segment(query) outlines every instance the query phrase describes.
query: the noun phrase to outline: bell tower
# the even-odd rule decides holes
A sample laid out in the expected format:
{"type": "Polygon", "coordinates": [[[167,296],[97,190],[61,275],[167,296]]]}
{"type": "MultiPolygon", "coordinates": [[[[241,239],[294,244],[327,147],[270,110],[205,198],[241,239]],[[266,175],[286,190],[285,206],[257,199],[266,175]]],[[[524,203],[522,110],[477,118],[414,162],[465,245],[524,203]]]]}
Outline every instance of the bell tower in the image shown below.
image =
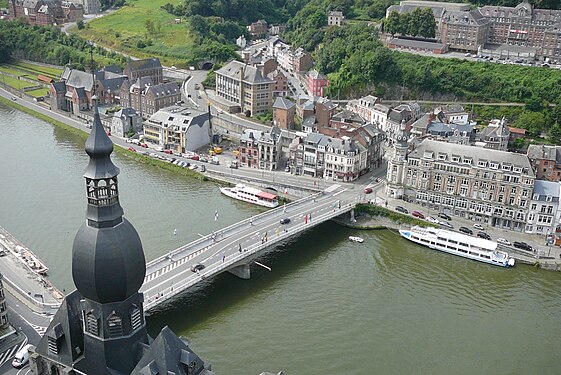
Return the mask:
{"type": "Polygon", "coordinates": [[[87,200],[86,220],[78,231],[74,241],[72,257],[72,276],[77,289],[83,298],[80,303],[84,340],[84,359],[77,364],[77,368],[87,373],[109,374],[112,370],[124,373],[130,373],[138,361],[138,343],[148,344],[143,308],[143,298],[139,290],[143,282],[146,268],[143,250],[140,238],[134,227],[123,216],[123,210],[119,202],[118,178],[119,170],[112,162],[110,156],[113,150],[113,145],[106,133],[101,122],[97,106],[97,98],[94,97],[94,118],[92,130],[85,144],[86,151],[90,158],[84,174],[87,200]],[[101,371],[99,364],[105,364],[105,371],[101,371]]]}
{"type": "Polygon", "coordinates": [[[404,193],[404,186],[403,188],[404,177],[408,147],[408,143],[409,135],[406,129],[405,121],[401,121],[400,129],[396,136],[395,141],[392,146],[392,152],[388,162],[386,182],[386,194],[394,198],[401,198],[404,193]]]}

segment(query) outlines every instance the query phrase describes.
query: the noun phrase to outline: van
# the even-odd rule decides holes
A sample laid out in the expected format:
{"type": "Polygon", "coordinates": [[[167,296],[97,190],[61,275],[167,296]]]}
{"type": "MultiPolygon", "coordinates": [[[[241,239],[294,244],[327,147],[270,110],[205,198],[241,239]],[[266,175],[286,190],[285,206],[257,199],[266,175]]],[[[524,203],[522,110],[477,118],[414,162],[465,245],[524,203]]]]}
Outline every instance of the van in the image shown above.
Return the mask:
{"type": "Polygon", "coordinates": [[[219,159],[216,157],[212,157],[210,161],[210,164],[217,165],[219,165],[219,159]]]}
{"type": "Polygon", "coordinates": [[[16,368],[20,368],[27,364],[29,360],[29,354],[28,350],[33,346],[31,344],[27,344],[21,349],[16,353],[12,362],[12,366],[16,368]]]}

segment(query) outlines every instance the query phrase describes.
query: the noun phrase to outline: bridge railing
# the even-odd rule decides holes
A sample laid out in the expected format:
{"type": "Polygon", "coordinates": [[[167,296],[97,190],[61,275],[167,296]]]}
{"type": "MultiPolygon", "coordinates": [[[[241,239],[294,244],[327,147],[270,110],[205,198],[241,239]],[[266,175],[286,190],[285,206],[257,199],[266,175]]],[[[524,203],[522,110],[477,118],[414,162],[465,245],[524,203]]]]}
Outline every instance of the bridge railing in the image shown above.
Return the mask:
{"type": "MultiPolygon", "coordinates": [[[[211,237],[211,233],[194,241],[184,245],[172,251],[168,254],[159,257],[147,263],[146,267],[147,271],[145,278],[145,280],[153,273],[158,271],[160,268],[158,267],[154,270],[148,270],[151,268],[156,267],[158,263],[162,263],[169,264],[169,258],[182,252],[208,241],[211,237]]],[[[216,237],[222,239],[226,237],[223,235],[240,227],[249,225],[251,222],[256,223],[254,222],[273,213],[282,208],[280,206],[272,210],[269,210],[230,225],[213,233],[216,237]]],[[[287,204],[286,207],[293,207],[314,199],[322,195],[324,193],[322,192],[317,193],[287,204]]],[[[188,256],[192,253],[188,252],[182,256],[188,256]]]]}
{"type": "Polygon", "coordinates": [[[245,259],[274,244],[306,229],[310,227],[324,222],[351,210],[355,204],[354,202],[341,205],[341,207],[315,217],[313,222],[309,221],[308,224],[303,224],[294,228],[280,232],[275,236],[271,236],[272,242],[268,241],[252,245],[221,263],[204,269],[203,271],[199,271],[197,277],[182,284],[171,285],[155,295],[150,296],[146,291],[144,308],[147,312],[156,306],[172,298],[176,295],[205,279],[221,272],[226,269],[231,268],[245,259]]]}

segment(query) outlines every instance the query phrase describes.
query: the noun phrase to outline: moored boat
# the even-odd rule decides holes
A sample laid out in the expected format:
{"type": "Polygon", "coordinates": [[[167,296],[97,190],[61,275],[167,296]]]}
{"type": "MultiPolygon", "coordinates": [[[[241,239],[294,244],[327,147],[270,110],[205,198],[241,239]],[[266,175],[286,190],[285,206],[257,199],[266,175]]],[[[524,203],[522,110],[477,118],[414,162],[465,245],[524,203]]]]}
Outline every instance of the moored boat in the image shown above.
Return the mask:
{"type": "Polygon", "coordinates": [[[247,202],[271,208],[275,208],[279,205],[277,195],[270,193],[251,187],[241,184],[239,184],[233,187],[221,187],[220,190],[222,193],[232,198],[247,202]]]}
{"type": "Polygon", "coordinates": [[[363,243],[363,238],[356,236],[350,236],[348,237],[350,241],[359,243],[363,243]]]}
{"type": "Polygon", "coordinates": [[[430,248],[474,260],[502,267],[513,267],[516,261],[505,252],[498,251],[496,242],[466,235],[442,229],[427,227],[414,226],[410,229],[400,229],[399,231],[401,236],[411,241],[430,248]]]}

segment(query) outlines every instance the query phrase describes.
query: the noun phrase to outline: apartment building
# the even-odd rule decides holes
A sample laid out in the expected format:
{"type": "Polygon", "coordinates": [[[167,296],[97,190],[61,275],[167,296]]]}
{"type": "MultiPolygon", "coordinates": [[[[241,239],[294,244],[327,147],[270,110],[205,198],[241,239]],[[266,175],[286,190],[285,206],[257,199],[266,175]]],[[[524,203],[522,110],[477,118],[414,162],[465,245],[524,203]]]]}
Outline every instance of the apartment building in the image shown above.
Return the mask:
{"type": "Polygon", "coordinates": [[[536,52],[536,57],[541,60],[548,59],[552,61],[561,62],[561,28],[559,25],[561,22],[561,10],[540,9],[536,9],[526,0],[524,0],[515,7],[497,6],[485,6],[480,9],[482,15],[490,20],[490,25],[488,43],[493,44],[502,44],[534,48],[536,52]]]}
{"type": "Polygon", "coordinates": [[[177,106],[170,106],[159,110],[143,123],[145,140],[149,142],[177,152],[195,151],[209,144],[211,140],[210,134],[208,113],[193,109],[177,106]]]}
{"type": "Polygon", "coordinates": [[[130,107],[140,112],[142,116],[151,116],[163,108],[174,105],[181,100],[181,91],[177,83],[173,82],[154,84],[151,77],[146,76],[137,79],[133,84],[128,80],[124,81],[120,88],[121,98],[121,105],[130,107]]]}
{"type": "Polygon", "coordinates": [[[273,127],[269,132],[265,132],[248,129],[244,130],[240,140],[240,145],[238,148],[239,154],[238,159],[241,165],[252,168],[271,171],[278,169],[279,160],[281,153],[281,130],[277,127],[273,127]]]}
{"type": "Polygon", "coordinates": [[[359,143],[348,137],[344,136],[340,138],[329,138],[325,150],[325,167],[323,177],[330,180],[347,182],[354,181],[367,170],[367,150],[359,143]]]}
{"type": "Polygon", "coordinates": [[[541,234],[546,235],[554,233],[561,219],[561,214],[559,202],[561,186],[559,182],[542,181],[536,180],[534,184],[534,188],[530,204],[525,232],[530,233],[541,234]]]}
{"type": "Polygon", "coordinates": [[[490,22],[488,18],[484,17],[479,10],[468,11],[470,12],[462,11],[458,12],[450,11],[445,13],[442,19],[441,34],[441,41],[451,49],[476,53],[487,42],[490,22]]]}
{"type": "Polygon", "coordinates": [[[216,71],[216,94],[221,100],[225,101],[226,105],[235,107],[234,110],[250,115],[256,115],[263,114],[271,110],[273,102],[273,97],[272,93],[275,82],[262,74],[260,70],[256,68],[237,61],[231,61],[223,67],[216,71]]]}
{"type": "Polygon", "coordinates": [[[519,154],[431,140],[424,140],[415,149],[399,159],[393,160],[388,164],[388,177],[401,166],[403,173],[395,176],[401,180],[392,181],[402,185],[403,198],[427,206],[429,210],[441,211],[500,228],[522,231],[526,229],[526,220],[534,186],[535,176],[527,156],[519,154]]]}

